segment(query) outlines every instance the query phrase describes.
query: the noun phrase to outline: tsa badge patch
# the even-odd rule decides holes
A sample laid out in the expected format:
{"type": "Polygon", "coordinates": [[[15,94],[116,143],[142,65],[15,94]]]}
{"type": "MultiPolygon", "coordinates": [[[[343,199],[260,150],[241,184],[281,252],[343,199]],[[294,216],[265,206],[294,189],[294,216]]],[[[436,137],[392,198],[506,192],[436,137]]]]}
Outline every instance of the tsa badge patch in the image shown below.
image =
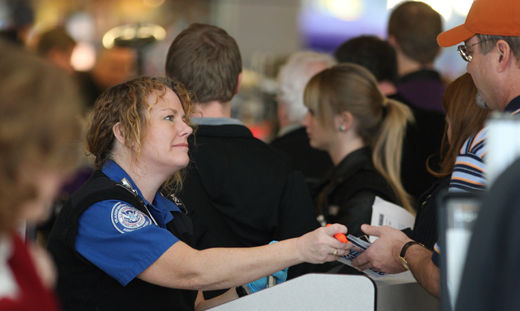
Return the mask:
{"type": "Polygon", "coordinates": [[[122,233],[126,233],[134,231],[142,228],[151,224],[151,221],[149,217],[134,207],[127,204],[123,202],[118,202],[113,206],[111,214],[111,219],[114,226],[118,231],[122,233]]]}

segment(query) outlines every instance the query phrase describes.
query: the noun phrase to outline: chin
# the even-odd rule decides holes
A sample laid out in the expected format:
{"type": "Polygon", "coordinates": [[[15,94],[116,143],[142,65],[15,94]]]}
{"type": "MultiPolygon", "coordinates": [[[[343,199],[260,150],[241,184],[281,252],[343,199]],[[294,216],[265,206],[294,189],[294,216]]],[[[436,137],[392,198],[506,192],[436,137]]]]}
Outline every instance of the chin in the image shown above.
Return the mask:
{"type": "Polygon", "coordinates": [[[310,146],[315,149],[322,150],[323,150],[317,142],[311,140],[310,142],[310,146]]]}
{"type": "Polygon", "coordinates": [[[181,159],[178,160],[176,164],[176,165],[179,169],[179,170],[184,168],[189,164],[189,160],[190,160],[188,156],[186,154],[186,158],[181,160],[181,159]]]}

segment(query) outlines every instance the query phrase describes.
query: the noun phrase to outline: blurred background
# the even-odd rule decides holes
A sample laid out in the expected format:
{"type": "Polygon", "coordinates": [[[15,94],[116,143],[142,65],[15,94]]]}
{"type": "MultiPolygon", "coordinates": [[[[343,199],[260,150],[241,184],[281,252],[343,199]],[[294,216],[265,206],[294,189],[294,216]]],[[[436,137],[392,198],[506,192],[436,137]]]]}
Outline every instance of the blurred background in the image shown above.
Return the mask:
{"type": "MultiPolygon", "coordinates": [[[[258,138],[268,141],[276,134],[276,76],[279,67],[291,52],[304,49],[326,52],[333,52],[344,40],[363,34],[374,34],[386,39],[386,26],[390,11],[401,0],[166,0],[0,0],[0,30],[31,49],[36,50],[42,49],[39,42],[44,32],[59,26],[74,39],[74,44],[63,68],[79,75],[85,90],[89,89],[90,102],[104,88],[142,74],[153,75],[163,75],[164,61],[169,45],[177,34],[191,23],[196,22],[210,23],[222,27],[236,39],[242,52],[244,71],[242,88],[231,104],[233,116],[244,121],[258,138]],[[111,53],[100,52],[104,49],[111,49],[111,53]]],[[[424,0],[443,16],[445,30],[463,22],[473,0],[424,0]]],[[[435,65],[448,81],[463,73],[466,69],[454,47],[443,50],[435,65]]]]}

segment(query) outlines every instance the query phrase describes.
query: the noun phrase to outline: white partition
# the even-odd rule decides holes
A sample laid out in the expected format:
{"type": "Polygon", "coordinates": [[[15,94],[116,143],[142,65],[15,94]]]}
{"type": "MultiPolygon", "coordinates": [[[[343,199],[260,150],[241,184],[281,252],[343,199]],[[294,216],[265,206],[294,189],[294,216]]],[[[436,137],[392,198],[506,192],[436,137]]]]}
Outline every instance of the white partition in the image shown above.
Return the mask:
{"type": "Polygon", "coordinates": [[[281,284],[241,298],[215,308],[210,310],[218,311],[261,311],[285,310],[283,311],[297,310],[302,311],[309,310],[322,310],[371,311],[375,310],[375,285],[368,277],[355,275],[315,274],[308,274],[281,284]]]}
{"type": "Polygon", "coordinates": [[[363,275],[319,274],[308,274],[280,284],[211,309],[215,311],[270,311],[274,310],[297,311],[331,310],[338,311],[409,311],[415,310],[428,311],[437,311],[439,307],[438,300],[430,295],[415,282],[401,278],[397,280],[389,279],[374,281],[363,275]]]}

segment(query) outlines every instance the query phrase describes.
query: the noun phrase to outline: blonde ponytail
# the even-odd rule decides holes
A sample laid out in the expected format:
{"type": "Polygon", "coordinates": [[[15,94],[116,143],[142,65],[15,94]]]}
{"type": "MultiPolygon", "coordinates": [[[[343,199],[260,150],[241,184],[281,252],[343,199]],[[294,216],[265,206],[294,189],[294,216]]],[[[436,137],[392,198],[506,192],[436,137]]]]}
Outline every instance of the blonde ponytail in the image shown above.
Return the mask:
{"type": "Polygon", "coordinates": [[[373,146],[372,159],[375,167],[384,177],[389,183],[396,194],[402,206],[411,213],[415,213],[412,204],[412,200],[409,194],[405,190],[401,182],[401,161],[403,140],[407,123],[415,121],[414,120],[411,110],[405,105],[397,101],[391,99],[385,98],[385,102],[383,106],[383,120],[373,146]]]}

